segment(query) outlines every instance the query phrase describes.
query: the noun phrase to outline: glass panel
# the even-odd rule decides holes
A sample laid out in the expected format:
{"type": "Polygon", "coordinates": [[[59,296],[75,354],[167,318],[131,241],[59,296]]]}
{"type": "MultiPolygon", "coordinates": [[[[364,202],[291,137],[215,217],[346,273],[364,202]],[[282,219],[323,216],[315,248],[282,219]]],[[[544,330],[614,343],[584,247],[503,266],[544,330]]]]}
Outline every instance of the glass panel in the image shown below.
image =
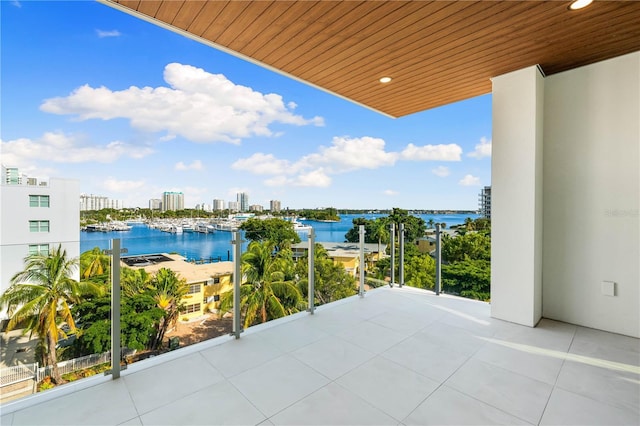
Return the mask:
{"type": "Polygon", "coordinates": [[[39,232],[39,221],[29,221],[29,226],[30,232],[39,232]]]}
{"type": "Polygon", "coordinates": [[[49,221],[40,221],[40,232],[49,232],[49,221]]]}
{"type": "Polygon", "coordinates": [[[30,207],[38,207],[39,205],[39,197],[36,195],[30,195],[29,198],[29,203],[30,207]]]}
{"type": "Polygon", "coordinates": [[[43,195],[45,196],[40,196],[40,207],[46,207],[48,208],[50,204],[49,202],[49,198],[51,198],[47,195],[43,195]]]}

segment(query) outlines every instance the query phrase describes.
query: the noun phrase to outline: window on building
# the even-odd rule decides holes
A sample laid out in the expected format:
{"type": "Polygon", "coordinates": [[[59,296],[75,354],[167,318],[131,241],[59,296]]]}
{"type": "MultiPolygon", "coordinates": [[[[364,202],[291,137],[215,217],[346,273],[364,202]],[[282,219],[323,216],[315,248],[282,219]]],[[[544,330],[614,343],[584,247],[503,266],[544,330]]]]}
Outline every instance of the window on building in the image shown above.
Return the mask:
{"type": "Polygon", "coordinates": [[[49,195],[30,195],[29,197],[29,201],[30,207],[48,207],[50,206],[49,199],[50,199],[49,195]]]}
{"type": "Polygon", "coordinates": [[[191,284],[190,286],[189,284],[189,289],[187,294],[191,294],[200,293],[201,289],[201,284],[191,284]]]}
{"type": "Polygon", "coordinates": [[[45,255],[45,256],[49,254],[49,245],[47,244],[32,244],[34,245],[29,245],[29,255],[37,255],[35,254],[45,255]]]}
{"type": "Polygon", "coordinates": [[[214,277],[213,279],[213,283],[216,284],[220,283],[220,277],[214,277]]]}
{"type": "Polygon", "coordinates": [[[186,305],[184,310],[180,312],[183,314],[187,314],[191,313],[198,312],[201,310],[201,305],[200,303],[196,303],[194,304],[186,305]]]}
{"type": "Polygon", "coordinates": [[[50,229],[48,220],[31,220],[33,221],[29,221],[29,228],[30,232],[49,232],[50,229]]]}

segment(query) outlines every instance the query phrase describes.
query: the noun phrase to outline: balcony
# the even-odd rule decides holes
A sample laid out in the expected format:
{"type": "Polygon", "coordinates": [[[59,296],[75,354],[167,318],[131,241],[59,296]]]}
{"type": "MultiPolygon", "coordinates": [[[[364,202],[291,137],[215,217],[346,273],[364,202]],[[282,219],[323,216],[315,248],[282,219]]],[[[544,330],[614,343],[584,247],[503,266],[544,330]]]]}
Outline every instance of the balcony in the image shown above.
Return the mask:
{"type": "Polygon", "coordinates": [[[46,424],[125,424],[129,425],[192,424],[377,424],[544,424],[638,424],[640,417],[640,340],[545,319],[535,329],[490,318],[489,304],[405,287],[370,290],[363,299],[356,296],[319,307],[314,315],[302,313],[247,329],[239,340],[225,336],[130,365],[118,381],[105,377],[89,378],[2,406],[1,425],[46,424]]]}

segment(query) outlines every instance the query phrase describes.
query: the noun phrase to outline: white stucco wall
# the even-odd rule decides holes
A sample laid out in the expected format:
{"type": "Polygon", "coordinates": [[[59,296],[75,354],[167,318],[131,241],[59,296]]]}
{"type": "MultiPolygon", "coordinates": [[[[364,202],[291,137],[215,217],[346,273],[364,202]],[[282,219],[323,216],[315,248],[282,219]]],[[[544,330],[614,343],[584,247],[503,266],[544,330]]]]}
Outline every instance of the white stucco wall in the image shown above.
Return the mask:
{"type": "Polygon", "coordinates": [[[542,316],[542,186],[543,112],[544,80],[537,67],[533,66],[492,79],[493,87],[492,186],[492,219],[491,312],[492,317],[534,327],[542,316]]]}
{"type": "MultiPolygon", "coordinates": [[[[51,249],[61,243],[70,258],[78,257],[80,253],[79,206],[79,181],[51,178],[46,186],[12,185],[0,185],[0,294],[8,288],[11,277],[16,273],[24,269],[24,259],[29,253],[29,244],[49,244],[51,249]],[[29,207],[29,195],[50,195],[50,207],[29,207]],[[50,220],[50,232],[29,232],[29,220],[50,220]]],[[[75,278],[79,280],[79,270],[75,278]]]]}
{"type": "Polygon", "coordinates": [[[544,197],[543,316],[550,318],[640,338],[640,51],[632,54],[551,76],[545,78],[544,115],[544,197]],[[602,294],[602,281],[616,282],[616,296],[607,296],[602,294]]]}

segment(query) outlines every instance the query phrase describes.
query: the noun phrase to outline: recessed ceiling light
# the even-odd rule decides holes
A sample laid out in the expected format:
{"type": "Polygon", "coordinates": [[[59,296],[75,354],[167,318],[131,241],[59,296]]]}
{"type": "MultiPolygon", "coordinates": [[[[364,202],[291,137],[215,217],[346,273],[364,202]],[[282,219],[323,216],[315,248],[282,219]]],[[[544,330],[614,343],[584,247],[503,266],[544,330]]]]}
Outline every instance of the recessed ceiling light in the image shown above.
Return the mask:
{"type": "Polygon", "coordinates": [[[380,83],[387,83],[391,82],[392,78],[390,77],[383,77],[379,79],[380,83]]]}
{"type": "Polygon", "coordinates": [[[576,10],[581,9],[589,5],[594,1],[592,0],[575,0],[569,5],[569,9],[572,10],[576,10]]]}

